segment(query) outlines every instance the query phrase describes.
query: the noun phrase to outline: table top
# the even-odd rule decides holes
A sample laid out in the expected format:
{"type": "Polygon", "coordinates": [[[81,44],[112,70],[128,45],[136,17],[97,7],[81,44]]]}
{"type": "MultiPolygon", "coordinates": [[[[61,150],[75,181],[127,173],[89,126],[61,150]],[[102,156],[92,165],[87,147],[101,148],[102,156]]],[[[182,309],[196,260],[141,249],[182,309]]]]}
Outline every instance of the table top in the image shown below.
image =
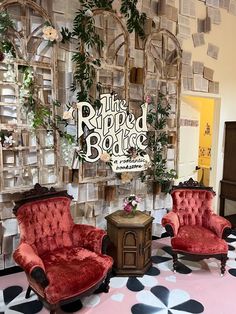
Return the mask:
{"type": "Polygon", "coordinates": [[[117,226],[118,227],[128,227],[133,226],[136,228],[141,228],[149,224],[154,218],[143,212],[137,210],[135,216],[133,217],[127,217],[127,215],[124,210],[116,210],[118,211],[114,212],[104,218],[107,220],[107,221],[117,226]]]}

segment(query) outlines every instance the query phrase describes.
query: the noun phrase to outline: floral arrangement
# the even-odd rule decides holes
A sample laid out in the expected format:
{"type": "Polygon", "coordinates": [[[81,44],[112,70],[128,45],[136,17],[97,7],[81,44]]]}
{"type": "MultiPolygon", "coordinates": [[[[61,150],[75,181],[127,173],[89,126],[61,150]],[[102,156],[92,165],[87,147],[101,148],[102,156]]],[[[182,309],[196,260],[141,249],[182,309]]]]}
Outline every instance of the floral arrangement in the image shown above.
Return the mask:
{"type": "Polygon", "coordinates": [[[171,107],[168,100],[168,95],[162,94],[160,91],[158,94],[157,102],[155,105],[152,95],[146,95],[145,101],[149,106],[147,117],[147,122],[152,130],[157,132],[150,132],[148,139],[148,145],[147,149],[150,157],[150,162],[145,165],[145,170],[141,172],[140,177],[142,182],[150,180],[160,183],[162,185],[169,183],[176,178],[176,169],[168,169],[167,164],[166,154],[168,143],[168,133],[166,127],[167,123],[167,119],[171,112],[171,107]]]}
{"type": "Polygon", "coordinates": [[[137,205],[143,200],[141,198],[133,194],[129,196],[124,199],[124,203],[123,206],[124,211],[128,214],[133,214],[134,216],[137,209],[137,205]]]}

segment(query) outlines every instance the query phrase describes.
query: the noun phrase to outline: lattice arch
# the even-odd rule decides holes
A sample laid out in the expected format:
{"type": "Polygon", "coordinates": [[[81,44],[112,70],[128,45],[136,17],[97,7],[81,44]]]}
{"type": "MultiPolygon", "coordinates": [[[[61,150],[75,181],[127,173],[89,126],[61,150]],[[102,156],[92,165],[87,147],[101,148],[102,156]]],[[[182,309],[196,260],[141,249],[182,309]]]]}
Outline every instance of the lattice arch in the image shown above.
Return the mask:
{"type": "Polygon", "coordinates": [[[45,10],[33,1],[29,0],[4,0],[0,6],[0,10],[7,10],[13,20],[15,25],[12,29],[8,30],[9,41],[13,44],[17,57],[27,62],[36,61],[48,63],[52,64],[54,55],[53,51],[55,47],[52,45],[48,45],[48,42],[43,39],[43,34],[42,30],[45,25],[45,22],[53,23],[45,10]]]}
{"type": "MultiPolygon", "coordinates": [[[[101,66],[96,68],[96,77],[94,81],[93,87],[90,91],[90,97],[95,99],[99,98],[99,94],[108,94],[113,93],[117,94],[119,99],[125,99],[129,104],[129,81],[128,77],[129,71],[129,55],[130,43],[129,34],[121,19],[113,12],[100,9],[95,9],[93,12],[93,17],[95,21],[96,32],[98,33],[104,44],[103,48],[100,51],[95,49],[89,51],[91,56],[100,60],[101,66]],[[99,93],[96,87],[99,82],[100,88],[99,93]]],[[[110,167],[103,162],[99,161],[93,164],[84,161],[79,173],[80,177],[80,182],[94,182],[105,181],[114,178],[114,174],[111,170],[110,167]]]]}
{"type": "Polygon", "coordinates": [[[128,79],[129,53],[130,41],[128,32],[125,25],[119,17],[114,12],[98,9],[93,11],[95,22],[96,30],[100,37],[104,43],[104,47],[99,51],[93,51],[92,54],[97,57],[101,60],[101,66],[97,72],[97,79],[96,81],[101,83],[102,88],[101,92],[103,93],[110,92],[114,91],[119,94],[119,97],[128,100],[128,79]]]}
{"type": "Polygon", "coordinates": [[[58,45],[56,42],[52,44],[43,38],[43,28],[46,22],[53,26],[51,19],[46,11],[35,2],[30,0],[5,0],[0,5],[0,10],[6,10],[9,14],[14,23],[14,27],[7,30],[6,38],[13,46],[14,53],[5,58],[0,65],[1,69],[0,74],[0,104],[1,108],[0,117],[0,128],[3,133],[16,137],[14,147],[2,148],[0,143],[0,192],[7,193],[9,190],[12,193],[25,190],[32,186],[37,182],[43,185],[57,185],[60,181],[60,170],[59,159],[55,157],[59,155],[59,134],[54,130],[49,130],[41,126],[36,129],[32,127],[36,113],[39,108],[50,113],[51,120],[55,116],[56,110],[53,105],[53,100],[58,100],[57,59],[57,53],[58,45]],[[14,151],[14,167],[5,163],[5,155],[9,154],[14,151]],[[29,92],[29,87],[25,83],[27,75],[32,77],[33,90],[29,92]],[[7,113],[8,109],[12,114],[7,113]],[[31,104],[28,99],[32,99],[31,104]]]}
{"type": "Polygon", "coordinates": [[[153,73],[157,74],[159,78],[164,80],[173,79],[179,80],[180,76],[180,71],[182,52],[181,48],[177,39],[172,33],[164,29],[160,29],[162,30],[156,31],[151,33],[147,39],[145,46],[145,62],[147,71],[150,72],[150,63],[154,63],[154,69],[153,73]]]}
{"type": "Polygon", "coordinates": [[[144,66],[145,71],[144,78],[144,95],[151,95],[155,104],[156,104],[160,101],[158,97],[164,97],[170,107],[169,116],[167,120],[167,125],[162,129],[157,131],[155,136],[159,137],[163,134],[168,137],[168,143],[163,153],[168,165],[170,165],[168,169],[173,169],[177,170],[178,157],[179,115],[179,99],[181,83],[182,50],[176,37],[170,31],[162,29],[154,31],[149,35],[145,43],[144,66]],[[167,149],[175,149],[170,160],[168,160],[168,156],[167,149]]]}

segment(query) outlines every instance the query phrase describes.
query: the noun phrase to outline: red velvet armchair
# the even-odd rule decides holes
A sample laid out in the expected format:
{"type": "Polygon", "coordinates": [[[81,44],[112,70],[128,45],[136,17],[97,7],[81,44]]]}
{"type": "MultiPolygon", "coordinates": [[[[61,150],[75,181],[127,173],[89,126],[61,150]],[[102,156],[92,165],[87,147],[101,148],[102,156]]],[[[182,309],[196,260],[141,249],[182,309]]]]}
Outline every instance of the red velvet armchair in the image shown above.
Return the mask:
{"type": "Polygon", "coordinates": [[[105,231],[88,225],[74,224],[70,212],[71,197],[65,191],[57,192],[52,188],[50,190],[37,184],[35,188],[24,194],[24,199],[17,202],[14,211],[18,221],[20,229],[20,242],[19,246],[14,253],[14,258],[16,262],[25,272],[29,283],[29,287],[26,294],[26,298],[28,298],[32,289],[43,302],[46,307],[50,309],[50,314],[55,313],[58,307],[81,298],[94,292],[108,292],[109,286],[110,273],[113,262],[112,258],[104,254],[105,246],[107,239],[105,231]]]}
{"type": "Polygon", "coordinates": [[[215,214],[212,210],[212,200],[216,193],[209,187],[200,186],[197,181],[195,181],[191,178],[190,180],[173,187],[171,193],[173,204],[173,210],[164,216],[162,220],[162,224],[171,237],[171,241],[173,258],[173,267],[175,272],[177,270],[178,254],[181,254],[194,256],[198,259],[214,257],[221,260],[221,274],[223,275],[225,271],[225,266],[227,258],[228,246],[224,239],[231,233],[231,224],[226,219],[215,214]]]}

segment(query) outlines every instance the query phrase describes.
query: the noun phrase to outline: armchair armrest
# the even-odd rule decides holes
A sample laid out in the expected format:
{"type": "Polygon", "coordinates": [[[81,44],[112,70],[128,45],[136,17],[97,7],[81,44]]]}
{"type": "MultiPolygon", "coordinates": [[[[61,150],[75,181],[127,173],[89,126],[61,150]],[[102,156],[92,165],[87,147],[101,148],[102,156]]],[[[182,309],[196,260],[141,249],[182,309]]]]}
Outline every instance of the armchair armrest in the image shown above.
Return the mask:
{"type": "Polygon", "coordinates": [[[28,244],[24,242],[22,242],[15,251],[13,255],[14,259],[16,262],[26,273],[31,274],[31,272],[35,269],[33,268],[39,267],[43,269],[45,272],[45,268],[42,260],[37,254],[31,245],[28,244]]]}
{"type": "Polygon", "coordinates": [[[174,212],[172,211],[165,215],[162,219],[162,224],[166,229],[167,233],[169,233],[172,237],[177,235],[179,227],[179,220],[178,215],[174,212]]]}
{"type": "Polygon", "coordinates": [[[33,247],[26,243],[22,242],[15,251],[13,255],[14,259],[19,266],[30,276],[39,284],[44,288],[49,284],[45,271],[45,268],[42,260],[37,254],[33,248],[33,247]]]}
{"type": "Polygon", "coordinates": [[[104,230],[87,225],[79,224],[75,224],[72,231],[73,241],[74,245],[81,246],[96,253],[102,254],[103,252],[102,248],[103,246],[103,238],[105,242],[105,239],[106,233],[104,230]]]}
{"type": "Polygon", "coordinates": [[[210,217],[209,222],[209,227],[217,236],[221,238],[225,238],[230,234],[231,228],[231,223],[226,219],[216,214],[212,214],[210,217]]]}

